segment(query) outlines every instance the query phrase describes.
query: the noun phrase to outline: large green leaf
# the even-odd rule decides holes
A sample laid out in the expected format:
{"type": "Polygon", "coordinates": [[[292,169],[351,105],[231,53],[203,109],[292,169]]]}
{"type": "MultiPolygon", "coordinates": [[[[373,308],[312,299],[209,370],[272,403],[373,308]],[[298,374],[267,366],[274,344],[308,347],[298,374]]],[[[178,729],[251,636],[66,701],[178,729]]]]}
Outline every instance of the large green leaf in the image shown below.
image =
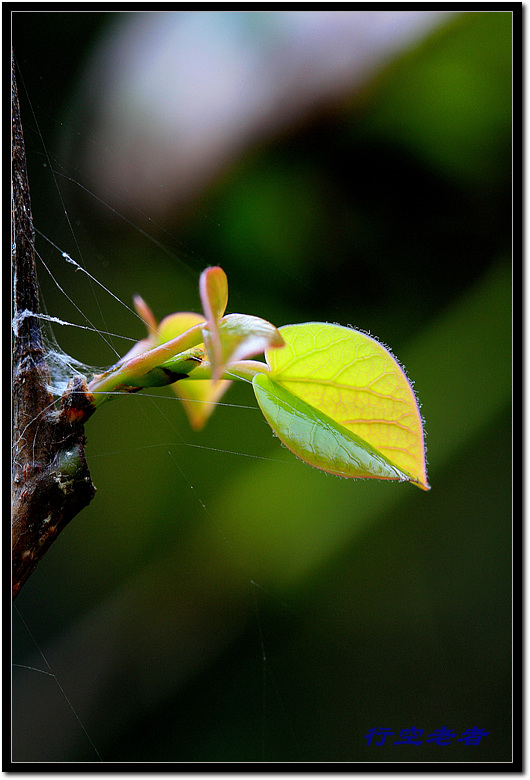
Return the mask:
{"type": "Polygon", "coordinates": [[[320,411],[301,400],[280,384],[264,374],[258,374],[254,377],[253,384],[258,402],[265,417],[282,442],[302,460],[322,470],[339,476],[352,477],[368,477],[395,480],[409,480],[410,476],[400,471],[381,454],[361,439],[320,411]]]}
{"type": "Polygon", "coordinates": [[[267,350],[266,355],[273,382],[258,376],[253,382],[258,401],[270,425],[284,443],[303,460],[320,469],[345,476],[409,480],[427,490],[422,422],[415,396],[404,372],[390,352],[372,337],[350,328],[322,323],[306,323],[279,328],[286,345],[281,350],[267,350]],[[293,398],[303,402],[304,406],[294,403],[293,398]]]}

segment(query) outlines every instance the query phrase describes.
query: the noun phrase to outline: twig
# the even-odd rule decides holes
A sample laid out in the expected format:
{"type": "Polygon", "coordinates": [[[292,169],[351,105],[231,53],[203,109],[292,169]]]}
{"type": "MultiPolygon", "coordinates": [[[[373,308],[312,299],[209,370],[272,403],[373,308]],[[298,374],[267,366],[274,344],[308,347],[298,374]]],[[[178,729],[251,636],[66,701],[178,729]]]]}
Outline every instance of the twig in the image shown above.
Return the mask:
{"type": "Polygon", "coordinates": [[[39,320],[37,316],[39,312],[38,291],[35,263],[33,224],[20,112],[13,63],[12,74],[12,224],[13,322],[17,323],[13,340],[12,552],[12,589],[14,598],[53,541],[70,520],[89,503],[95,492],[84,455],[84,423],[94,410],[83,377],[72,378],[57,410],[49,390],[49,373],[39,320]]]}

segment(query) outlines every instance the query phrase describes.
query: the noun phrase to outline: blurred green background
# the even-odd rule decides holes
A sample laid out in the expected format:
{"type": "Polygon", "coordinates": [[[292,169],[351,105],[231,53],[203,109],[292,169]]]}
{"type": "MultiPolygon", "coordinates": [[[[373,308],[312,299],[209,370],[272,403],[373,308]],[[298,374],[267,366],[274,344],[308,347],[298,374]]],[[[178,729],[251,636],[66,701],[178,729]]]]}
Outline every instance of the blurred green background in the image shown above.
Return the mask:
{"type": "MultiPolygon", "coordinates": [[[[126,222],[80,187],[93,188],[76,158],[78,145],[93,142],[79,115],[76,86],[93,48],[121,13],[14,13],[13,46],[17,61],[35,226],[125,302],[139,291],[160,318],[174,310],[199,308],[197,281],[202,268],[218,263],[226,270],[230,289],[229,310],[259,315],[279,325],[314,320],[351,324],[372,333],[392,348],[414,382],[425,420],[431,492],[425,494],[410,485],[333,479],[299,462],[272,437],[249,387],[234,384],[202,433],[193,433],[175,399],[133,396],[110,402],[87,424],[87,458],[98,494],[61,535],[22,590],[13,615],[13,663],[44,669],[43,653],[103,760],[118,762],[298,762],[512,761],[511,659],[511,12],[479,12],[457,15],[403,51],[351,92],[248,147],[192,199],[163,218],[128,214],[126,222]],[[476,725],[490,733],[478,746],[392,745],[402,728],[449,729],[459,733],[476,725]],[[396,736],[384,746],[368,746],[364,735],[375,726],[393,729],[396,736]]],[[[94,761],[98,758],[53,677],[13,667],[13,760],[18,761],[94,761]]],[[[38,237],[37,249],[67,294],[97,328],[140,339],[143,325],[38,237]]],[[[116,356],[97,334],[62,327],[54,332],[62,350],[91,366],[111,365],[116,356]]],[[[45,311],[64,320],[87,323],[39,265],[45,311]]],[[[123,355],[129,343],[108,339],[123,355]]]]}

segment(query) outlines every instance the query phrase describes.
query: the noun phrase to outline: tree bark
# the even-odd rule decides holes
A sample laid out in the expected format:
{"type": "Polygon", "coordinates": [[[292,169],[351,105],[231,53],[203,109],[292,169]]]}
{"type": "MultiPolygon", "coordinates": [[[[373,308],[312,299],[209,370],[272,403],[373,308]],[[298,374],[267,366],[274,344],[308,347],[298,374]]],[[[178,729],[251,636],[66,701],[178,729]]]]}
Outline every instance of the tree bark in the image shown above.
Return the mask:
{"type": "Polygon", "coordinates": [[[35,265],[34,234],[23,137],[14,68],[13,63],[12,72],[12,265],[14,298],[13,305],[13,363],[12,530],[12,590],[14,598],[53,541],[70,520],[89,503],[95,492],[84,454],[84,423],[94,410],[84,379],[80,377],[72,379],[57,408],[49,389],[49,375],[39,318],[38,288],[35,265]]]}

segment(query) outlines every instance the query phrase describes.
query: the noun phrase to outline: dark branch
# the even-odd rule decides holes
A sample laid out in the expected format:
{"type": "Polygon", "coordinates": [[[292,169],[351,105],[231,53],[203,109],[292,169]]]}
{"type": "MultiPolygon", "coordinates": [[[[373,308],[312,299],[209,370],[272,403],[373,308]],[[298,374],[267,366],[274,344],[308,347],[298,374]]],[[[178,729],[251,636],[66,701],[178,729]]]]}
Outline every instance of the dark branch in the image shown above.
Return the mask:
{"type": "Polygon", "coordinates": [[[84,423],[93,410],[84,380],[78,377],[71,381],[58,411],[49,390],[49,374],[39,319],[38,287],[35,264],[34,235],[24,144],[13,64],[12,77],[12,263],[14,296],[13,309],[14,336],[13,342],[13,432],[12,489],[12,550],[13,598],[17,594],[57,535],[76,514],[89,503],[95,491],[84,455],[84,423]]]}

